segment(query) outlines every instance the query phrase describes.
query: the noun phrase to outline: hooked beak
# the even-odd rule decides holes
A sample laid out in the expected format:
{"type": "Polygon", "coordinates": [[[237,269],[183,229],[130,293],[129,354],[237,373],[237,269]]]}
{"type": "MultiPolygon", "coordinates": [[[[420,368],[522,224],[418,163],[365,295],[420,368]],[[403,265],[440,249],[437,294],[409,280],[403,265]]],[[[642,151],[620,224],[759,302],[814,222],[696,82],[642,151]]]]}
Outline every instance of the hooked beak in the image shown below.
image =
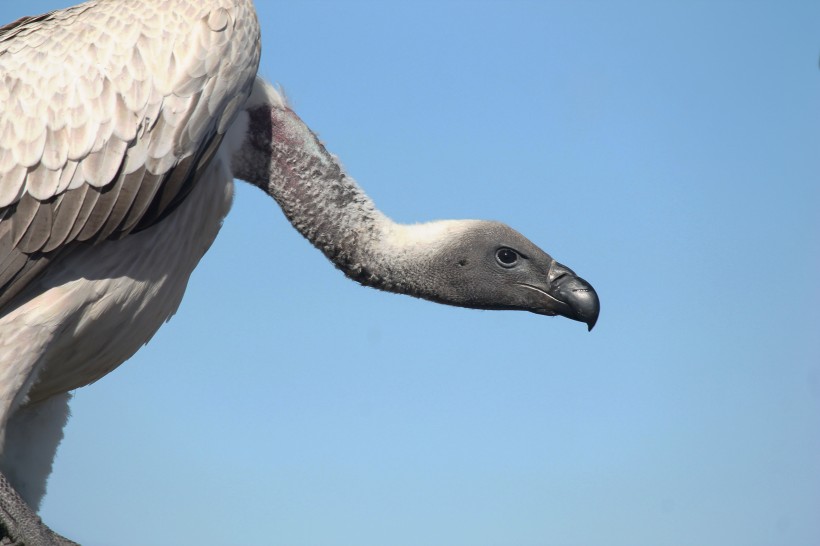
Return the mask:
{"type": "Polygon", "coordinates": [[[553,260],[548,275],[548,288],[544,289],[526,286],[547,296],[547,301],[542,300],[538,308],[532,310],[533,312],[546,315],[560,315],[578,321],[586,323],[590,332],[595,325],[599,316],[600,306],[598,295],[589,283],[575,274],[572,270],[553,260]]]}
{"type": "Polygon", "coordinates": [[[559,314],[574,320],[586,323],[590,332],[594,326],[599,316],[600,306],[598,295],[589,283],[575,274],[572,270],[554,260],[548,276],[550,287],[546,292],[559,303],[554,310],[559,314]]]}

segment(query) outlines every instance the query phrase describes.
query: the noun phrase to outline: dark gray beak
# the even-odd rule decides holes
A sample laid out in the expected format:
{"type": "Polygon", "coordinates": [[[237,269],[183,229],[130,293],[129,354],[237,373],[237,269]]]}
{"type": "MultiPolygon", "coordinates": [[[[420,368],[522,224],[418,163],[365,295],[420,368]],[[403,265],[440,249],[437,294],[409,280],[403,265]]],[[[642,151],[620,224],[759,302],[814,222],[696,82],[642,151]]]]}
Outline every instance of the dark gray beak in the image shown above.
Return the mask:
{"type": "Polygon", "coordinates": [[[550,288],[546,292],[558,302],[552,309],[558,314],[574,320],[586,323],[590,332],[598,320],[600,308],[598,295],[589,283],[579,277],[570,269],[554,260],[548,276],[550,288]]]}

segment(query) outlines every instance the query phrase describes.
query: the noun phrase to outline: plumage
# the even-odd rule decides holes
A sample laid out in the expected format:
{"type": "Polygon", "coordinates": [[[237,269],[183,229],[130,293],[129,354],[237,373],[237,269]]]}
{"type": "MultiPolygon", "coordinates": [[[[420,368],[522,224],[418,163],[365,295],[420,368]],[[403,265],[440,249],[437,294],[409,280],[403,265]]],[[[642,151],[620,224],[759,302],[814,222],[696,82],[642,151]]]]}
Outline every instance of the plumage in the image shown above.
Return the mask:
{"type": "MultiPolygon", "coordinates": [[[[218,207],[194,237],[204,242],[169,240],[184,247],[167,251],[179,256],[179,277],[168,286],[173,291],[155,299],[162,289],[136,290],[128,283],[122,286],[122,297],[134,297],[139,309],[152,309],[139,294],[163,308],[149,315],[132,339],[117,348],[84,355],[108,362],[97,372],[82,372],[87,366],[77,362],[78,376],[56,374],[56,385],[36,369],[46,364],[48,351],[59,352],[60,337],[46,328],[27,329],[33,318],[21,322],[15,315],[30,304],[40,313],[57,308],[39,302],[38,295],[51,283],[70,283],[71,273],[54,281],[52,260],[70,268],[83,255],[99,266],[99,273],[85,272],[81,275],[101,277],[116,271],[116,247],[106,261],[105,241],[120,239],[145,243],[146,236],[128,235],[131,231],[145,231],[179,207],[204,175],[228,184],[225,168],[212,167],[222,175],[206,174],[223,134],[251,90],[259,58],[259,31],[251,0],[140,0],[94,0],[74,7],[16,21],[0,29],[0,287],[0,379],[13,372],[15,380],[0,380],[0,431],[4,436],[29,406],[19,406],[37,393],[28,389],[35,383],[42,385],[42,392],[63,392],[84,384],[115,367],[145,342],[174,309],[191,269],[214,236],[226,206],[218,207]],[[18,353],[24,350],[33,358],[20,360],[18,353]]],[[[73,329],[81,333],[88,324],[93,337],[95,317],[111,315],[94,301],[108,283],[85,292],[91,310],[73,329]]],[[[47,320],[57,325],[73,319],[63,311],[47,320]]],[[[167,260],[143,258],[141,263],[161,269],[167,260]]],[[[4,471],[15,465],[5,460],[4,471]]],[[[35,507],[40,498],[28,497],[35,507]]],[[[129,278],[128,267],[119,275],[129,278]]]]}
{"type": "MultiPolygon", "coordinates": [[[[0,209],[4,210],[17,201],[22,197],[28,172],[28,168],[18,165],[11,165],[8,171],[0,172],[3,182],[0,186],[0,209]]],[[[0,150],[0,155],[4,151],[0,150]]],[[[11,157],[10,152],[7,157],[11,157]]]]}
{"type": "Polygon", "coordinates": [[[115,177],[112,174],[113,182],[99,189],[99,195],[93,208],[91,208],[90,213],[82,229],[76,236],[76,240],[81,241],[86,241],[100,236],[104,226],[108,221],[120,195],[123,179],[122,175],[115,177]]]}
{"type": "Polygon", "coordinates": [[[67,192],[58,195],[56,199],[54,216],[52,220],[51,232],[48,239],[41,249],[42,252],[48,253],[62,246],[69,234],[77,218],[82,202],[83,193],[77,192],[67,192]]]}
{"type": "Polygon", "coordinates": [[[52,209],[54,198],[42,202],[27,193],[19,202],[13,218],[16,219],[22,210],[26,211],[28,222],[18,224],[22,230],[16,238],[15,246],[27,254],[32,254],[40,251],[48,239],[52,229],[53,216],[52,209]]]}
{"type": "Polygon", "coordinates": [[[128,179],[127,190],[130,193],[135,191],[132,203],[124,218],[121,223],[119,228],[121,233],[128,233],[132,231],[145,214],[160,188],[164,178],[163,176],[153,174],[147,171],[144,165],[140,169],[125,176],[128,179]],[[133,181],[139,181],[137,184],[133,181]]]}
{"type": "Polygon", "coordinates": [[[95,210],[97,201],[100,196],[100,190],[88,184],[83,184],[78,188],[67,192],[63,195],[73,194],[74,193],[78,194],[77,200],[81,202],[76,214],[76,218],[72,227],[68,235],[63,241],[60,247],[67,246],[66,242],[76,240],[79,234],[84,228],[90,216],[95,210]]]}
{"type": "Polygon", "coordinates": [[[0,287],[3,287],[3,297],[8,292],[7,286],[11,281],[25,265],[27,261],[27,256],[18,249],[10,244],[11,237],[7,237],[8,233],[11,229],[11,222],[0,221],[0,287]]]}
{"type": "MultiPolygon", "coordinates": [[[[11,247],[19,248],[21,243],[38,213],[40,208],[41,202],[26,193],[17,203],[15,207],[4,221],[11,223],[12,229],[8,236],[11,237],[11,247]]],[[[25,246],[21,250],[26,251],[25,246]]]]}
{"type": "Polygon", "coordinates": [[[0,290],[0,524],[10,536],[32,546],[70,543],[44,527],[31,511],[39,505],[67,411],[70,391],[98,380],[134,354],[177,309],[191,273],[216,236],[232,201],[234,176],[255,184],[276,200],[294,227],[350,278],[362,284],[453,305],[486,309],[520,309],[548,315],[561,315],[593,325],[598,317],[598,299],[590,285],[512,229],[496,222],[450,221],[417,226],[399,226],[381,212],[270,85],[255,77],[260,57],[259,28],[251,0],[92,0],[78,6],[19,20],[0,29],[0,290]],[[54,434],[21,434],[24,428],[56,422],[54,434]],[[25,444],[27,437],[38,438],[39,445],[25,444]]]}

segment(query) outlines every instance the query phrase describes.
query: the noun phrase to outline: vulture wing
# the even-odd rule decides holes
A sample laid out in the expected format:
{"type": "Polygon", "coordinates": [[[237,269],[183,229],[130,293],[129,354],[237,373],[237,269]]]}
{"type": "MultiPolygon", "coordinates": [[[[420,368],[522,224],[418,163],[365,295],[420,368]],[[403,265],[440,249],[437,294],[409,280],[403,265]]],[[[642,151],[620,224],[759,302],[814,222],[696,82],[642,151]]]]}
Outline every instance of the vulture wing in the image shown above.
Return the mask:
{"type": "Polygon", "coordinates": [[[124,236],[159,222],[184,199],[219,146],[223,136],[250,93],[259,62],[259,27],[251,2],[148,1],[108,0],[92,2],[34,17],[24,18],[0,29],[0,316],[10,309],[9,303],[51,262],[78,245],[124,236]]]}

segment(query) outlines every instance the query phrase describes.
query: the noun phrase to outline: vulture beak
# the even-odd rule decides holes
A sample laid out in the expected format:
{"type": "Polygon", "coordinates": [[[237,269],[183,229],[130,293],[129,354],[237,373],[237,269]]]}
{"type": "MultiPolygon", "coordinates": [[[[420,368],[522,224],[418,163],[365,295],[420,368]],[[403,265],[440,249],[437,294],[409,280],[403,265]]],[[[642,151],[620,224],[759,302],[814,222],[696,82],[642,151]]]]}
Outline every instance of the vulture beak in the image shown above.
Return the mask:
{"type": "Polygon", "coordinates": [[[548,276],[550,287],[547,291],[548,295],[555,299],[558,304],[552,309],[558,314],[574,320],[586,323],[590,332],[595,325],[599,316],[600,306],[598,295],[589,283],[575,274],[572,270],[556,261],[552,262],[548,276]]]}
{"type": "Polygon", "coordinates": [[[548,272],[547,285],[544,289],[527,286],[547,296],[546,302],[542,297],[537,308],[531,310],[535,313],[554,316],[559,315],[578,321],[586,323],[590,332],[595,325],[599,315],[600,307],[598,295],[589,283],[575,274],[572,270],[556,261],[553,261],[548,272]]]}

